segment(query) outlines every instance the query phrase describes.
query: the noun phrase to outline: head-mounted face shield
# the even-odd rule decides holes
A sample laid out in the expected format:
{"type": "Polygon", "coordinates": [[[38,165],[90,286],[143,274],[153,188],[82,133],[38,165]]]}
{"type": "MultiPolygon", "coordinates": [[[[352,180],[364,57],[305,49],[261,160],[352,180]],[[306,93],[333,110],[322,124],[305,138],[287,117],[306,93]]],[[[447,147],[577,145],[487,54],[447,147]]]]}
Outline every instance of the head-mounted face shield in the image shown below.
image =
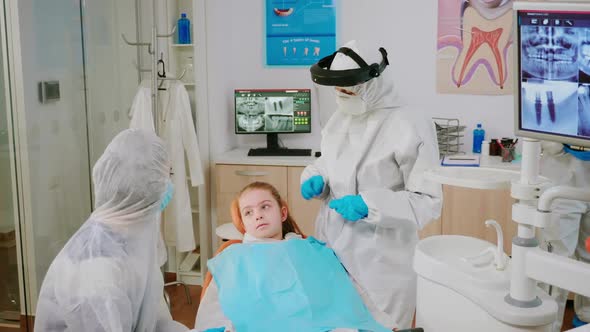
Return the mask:
{"type": "Polygon", "coordinates": [[[311,66],[310,70],[313,81],[318,84],[328,86],[348,87],[364,83],[376,77],[379,77],[389,63],[387,57],[387,52],[382,46],[379,50],[382,56],[382,60],[379,64],[375,63],[369,65],[355,52],[351,49],[346,47],[342,47],[330,55],[321,59],[315,64],[311,66]],[[331,65],[336,56],[339,52],[344,54],[352,59],[358,64],[360,68],[345,70],[330,70],[331,65]]]}

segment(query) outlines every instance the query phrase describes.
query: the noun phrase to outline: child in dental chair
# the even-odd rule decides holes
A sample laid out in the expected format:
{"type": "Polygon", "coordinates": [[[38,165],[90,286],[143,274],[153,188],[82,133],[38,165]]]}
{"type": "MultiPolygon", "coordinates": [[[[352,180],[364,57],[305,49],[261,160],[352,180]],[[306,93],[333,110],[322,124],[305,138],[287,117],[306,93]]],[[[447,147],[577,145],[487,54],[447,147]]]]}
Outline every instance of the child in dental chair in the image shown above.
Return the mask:
{"type": "Polygon", "coordinates": [[[208,262],[209,272],[204,284],[195,324],[196,331],[218,332],[251,331],[360,331],[390,332],[394,326],[387,328],[377,322],[371,313],[371,303],[357,284],[350,278],[332,250],[312,237],[306,238],[290,215],[286,203],[272,185],[262,182],[254,182],[244,188],[232,202],[231,212],[234,225],[244,236],[242,243],[235,241],[226,242],[218,251],[218,255],[208,262]]]}

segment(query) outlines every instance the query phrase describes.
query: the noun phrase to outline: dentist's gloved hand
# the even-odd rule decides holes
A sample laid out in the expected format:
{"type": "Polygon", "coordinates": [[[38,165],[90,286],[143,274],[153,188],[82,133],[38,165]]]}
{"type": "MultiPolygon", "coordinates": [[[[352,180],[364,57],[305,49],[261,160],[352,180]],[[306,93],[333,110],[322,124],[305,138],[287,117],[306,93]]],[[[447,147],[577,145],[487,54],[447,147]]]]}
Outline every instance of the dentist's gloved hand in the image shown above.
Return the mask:
{"type": "Polygon", "coordinates": [[[332,209],[341,214],[344,219],[355,222],[360,219],[364,218],[368,216],[368,207],[363,199],[360,195],[348,195],[341,198],[330,201],[329,206],[332,209]]]}
{"type": "Polygon", "coordinates": [[[308,200],[321,194],[325,183],[323,177],[320,175],[315,175],[306,180],[301,186],[301,193],[304,199],[308,200]]]}
{"type": "Polygon", "coordinates": [[[202,332],[225,332],[225,327],[220,327],[216,328],[210,328],[202,332]]]}

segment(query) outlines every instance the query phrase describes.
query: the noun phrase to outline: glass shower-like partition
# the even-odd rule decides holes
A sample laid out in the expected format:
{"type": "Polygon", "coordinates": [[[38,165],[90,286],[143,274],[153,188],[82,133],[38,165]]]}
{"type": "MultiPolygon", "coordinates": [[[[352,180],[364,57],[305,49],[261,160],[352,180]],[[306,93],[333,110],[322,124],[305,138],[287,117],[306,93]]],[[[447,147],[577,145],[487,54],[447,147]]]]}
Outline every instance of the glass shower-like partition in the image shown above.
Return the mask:
{"type": "Polygon", "coordinates": [[[137,36],[136,0],[2,0],[1,26],[2,42],[0,78],[0,184],[4,188],[0,192],[0,331],[14,327],[16,331],[33,331],[29,317],[34,315],[39,291],[49,265],[70,237],[88,217],[92,208],[91,168],[112,138],[129,124],[129,109],[139,81],[137,67],[139,54],[136,48],[125,45],[120,35],[137,36]],[[58,95],[52,94],[56,86],[60,90],[58,95]]]}
{"type": "Polygon", "coordinates": [[[8,36],[6,14],[4,3],[0,7],[0,137],[0,191],[0,331],[9,331],[13,329],[16,331],[20,327],[21,311],[24,295],[24,283],[19,279],[23,274],[18,272],[22,264],[17,238],[20,234],[18,226],[18,194],[16,190],[16,171],[13,120],[13,106],[11,92],[11,74],[9,69],[8,36]]]}

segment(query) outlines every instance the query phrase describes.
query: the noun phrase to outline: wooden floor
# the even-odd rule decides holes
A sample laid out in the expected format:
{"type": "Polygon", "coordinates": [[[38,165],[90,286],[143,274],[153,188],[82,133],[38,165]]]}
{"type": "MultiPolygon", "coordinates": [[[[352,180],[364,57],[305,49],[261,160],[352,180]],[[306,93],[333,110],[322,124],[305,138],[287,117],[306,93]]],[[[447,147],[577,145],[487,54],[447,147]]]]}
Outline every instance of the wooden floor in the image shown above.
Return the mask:
{"type": "Polygon", "coordinates": [[[171,307],[171,312],[173,319],[183,324],[192,329],[194,326],[196,314],[198,309],[201,290],[201,286],[188,286],[191,296],[192,304],[188,304],[183,286],[167,286],[166,289],[170,297],[171,307]]]}

